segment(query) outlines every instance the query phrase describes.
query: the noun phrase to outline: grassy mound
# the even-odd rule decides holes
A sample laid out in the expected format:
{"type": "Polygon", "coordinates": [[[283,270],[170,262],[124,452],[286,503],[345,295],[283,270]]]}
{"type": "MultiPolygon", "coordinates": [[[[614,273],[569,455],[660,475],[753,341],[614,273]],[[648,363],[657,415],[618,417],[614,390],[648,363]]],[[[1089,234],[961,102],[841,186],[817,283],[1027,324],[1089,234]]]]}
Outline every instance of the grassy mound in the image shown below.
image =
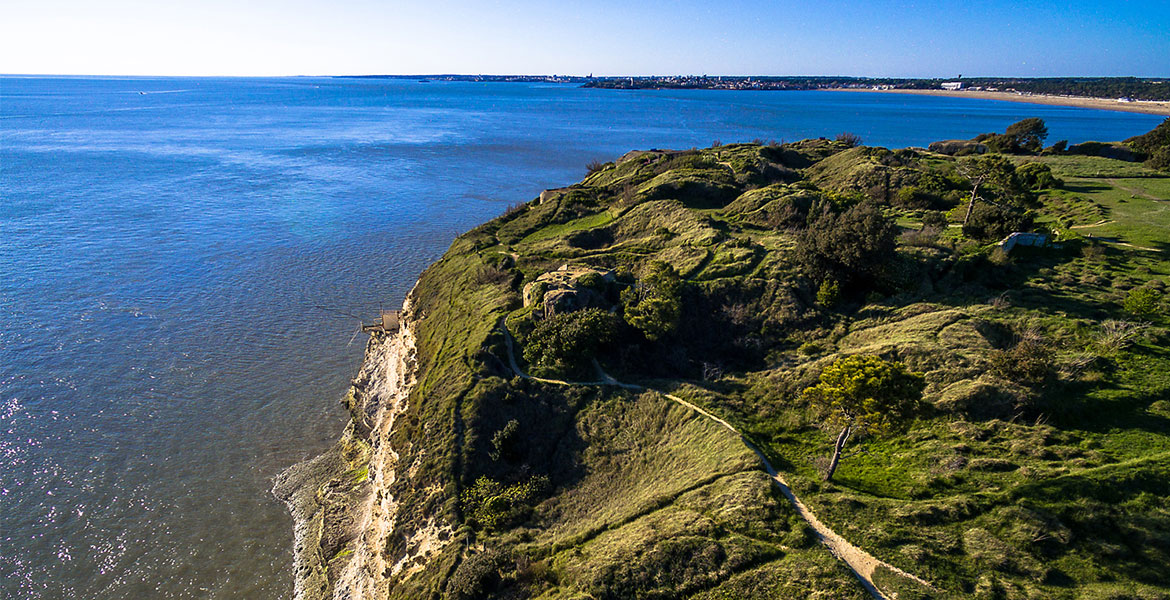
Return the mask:
{"type": "MultiPolygon", "coordinates": [[[[596,169],[580,184],[549,192],[458,238],[444,257],[423,274],[414,293],[419,379],[403,422],[389,441],[415,475],[391,490],[402,514],[387,552],[435,515],[455,525],[455,540],[419,570],[394,582],[391,598],[863,598],[865,590],[813,537],[737,436],[657,395],[595,385],[559,385],[515,377],[500,322],[507,322],[521,348],[546,316],[520,300],[525,285],[565,264],[615,274],[579,281],[612,317],[601,348],[553,374],[578,381],[598,381],[593,361],[616,378],[670,390],[736,424],[765,452],[820,519],[855,545],[937,586],[933,591],[882,568],[873,577],[880,590],[906,598],[1160,598],[1170,589],[1170,403],[1170,333],[1164,297],[1170,274],[1170,177],[1136,164],[1092,156],[1050,155],[1011,158],[1048,165],[1061,187],[1027,192],[1031,219],[1060,245],[1004,250],[968,239],[960,227],[971,185],[953,157],[922,151],[893,151],[814,140],[785,145],[736,144],[700,150],[634,152],[596,169]],[[877,355],[924,374],[926,411],[892,436],[858,440],[829,484],[819,476],[834,440],[823,415],[800,398],[828,363],[855,353],[877,355]],[[901,229],[896,251],[867,262],[876,274],[851,288],[810,267],[807,242],[819,214],[845,211],[864,201],[901,229]]],[[[848,246],[826,264],[852,265],[848,246]]]]}

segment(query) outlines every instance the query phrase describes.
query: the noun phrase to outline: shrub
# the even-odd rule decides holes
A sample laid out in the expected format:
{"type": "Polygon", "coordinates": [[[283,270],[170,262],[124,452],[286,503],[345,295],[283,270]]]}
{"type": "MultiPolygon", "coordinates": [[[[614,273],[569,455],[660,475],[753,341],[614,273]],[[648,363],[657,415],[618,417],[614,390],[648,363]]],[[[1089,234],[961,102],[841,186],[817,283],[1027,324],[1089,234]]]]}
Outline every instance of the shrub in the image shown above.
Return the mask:
{"type": "Polygon", "coordinates": [[[1148,286],[1131,290],[1123,302],[1123,307],[1127,312],[1136,316],[1148,316],[1154,314],[1158,309],[1161,299],[1161,294],[1148,286]]]}
{"type": "Polygon", "coordinates": [[[525,481],[506,486],[495,480],[485,476],[477,479],[475,483],[463,492],[462,499],[465,515],[470,524],[489,530],[499,530],[509,527],[527,516],[532,507],[548,487],[548,479],[544,476],[536,476],[525,481]]]}
{"type": "Polygon", "coordinates": [[[1087,141],[1069,147],[1067,150],[1068,154],[1073,154],[1091,156],[1099,156],[1102,151],[1106,149],[1108,145],[1104,143],[1095,141],[1087,141]]]}
{"type": "Polygon", "coordinates": [[[454,600],[471,600],[483,598],[497,587],[501,579],[499,570],[506,565],[507,559],[503,554],[495,550],[487,550],[466,557],[455,571],[447,583],[445,597],[454,600]]]}
{"type": "Polygon", "coordinates": [[[1082,256],[1087,259],[1095,261],[1100,261],[1104,259],[1106,255],[1106,251],[1103,245],[1090,243],[1082,247],[1082,256]]]}
{"type": "Polygon", "coordinates": [[[525,359],[532,365],[556,370],[575,369],[588,364],[596,355],[601,347],[612,342],[616,334],[616,318],[608,312],[598,309],[586,309],[580,311],[558,314],[538,322],[526,341],[523,353],[525,359]]]}
{"type": "Polygon", "coordinates": [[[1145,163],[1149,168],[1170,171],[1170,118],[1168,118],[1148,133],[1126,140],[1127,145],[1148,156],[1145,163]]]}
{"type": "Polygon", "coordinates": [[[507,460],[512,460],[516,458],[518,454],[517,449],[517,435],[519,424],[517,420],[512,419],[500,430],[494,433],[492,437],[491,442],[493,449],[490,454],[491,460],[498,461],[502,459],[507,460]]]}
{"type": "Polygon", "coordinates": [[[841,213],[832,212],[825,204],[814,210],[811,224],[797,236],[794,256],[807,274],[816,280],[835,280],[846,286],[857,285],[862,287],[875,281],[882,276],[888,262],[895,254],[897,226],[871,203],[861,203],[841,213]]]}
{"type": "Polygon", "coordinates": [[[624,318],[627,323],[640,331],[650,340],[656,340],[673,332],[677,327],[681,312],[681,298],[682,280],[670,264],[656,260],[650,264],[647,274],[634,285],[622,291],[621,296],[624,318]]]}
{"type": "Polygon", "coordinates": [[[1050,373],[1054,355],[1052,348],[1037,331],[1027,330],[1019,335],[1014,345],[1006,350],[993,350],[991,356],[991,369],[993,373],[1008,380],[1034,386],[1041,384],[1046,381],[1050,373]]]}
{"type": "Polygon", "coordinates": [[[1058,188],[1062,186],[1064,182],[1054,176],[1049,166],[1045,164],[1036,162],[1031,162],[1020,166],[1016,170],[1016,174],[1019,179],[1021,184],[1027,189],[1034,191],[1046,189],[1058,188]]]}
{"type": "Polygon", "coordinates": [[[916,231],[908,231],[902,234],[901,239],[901,243],[907,246],[929,247],[934,245],[938,240],[941,230],[937,227],[925,227],[916,231]]]}
{"type": "Polygon", "coordinates": [[[812,341],[801,344],[798,348],[798,352],[803,355],[809,356],[819,354],[823,352],[823,348],[818,344],[812,341]]]}
{"type": "Polygon", "coordinates": [[[838,303],[840,296],[840,286],[835,280],[827,279],[821,283],[816,295],[817,303],[823,307],[830,308],[838,303]]]}
{"type": "Polygon", "coordinates": [[[1030,230],[1032,223],[1032,217],[1029,213],[1006,210],[997,206],[982,203],[978,203],[972,212],[969,221],[961,227],[964,235],[983,242],[999,240],[1014,232],[1030,230]]]}
{"type": "Polygon", "coordinates": [[[844,143],[851,148],[861,145],[863,140],[859,135],[849,132],[842,132],[836,136],[836,141],[844,143]]]}
{"type": "Polygon", "coordinates": [[[1101,323],[1099,333],[1095,341],[1098,350],[1103,354],[1111,354],[1129,347],[1135,341],[1140,338],[1150,325],[1118,320],[1108,320],[1101,323]]]}
{"type": "Polygon", "coordinates": [[[916,186],[906,186],[898,190],[893,199],[893,204],[900,207],[911,209],[933,209],[941,203],[939,197],[916,186]]]}
{"type": "Polygon", "coordinates": [[[595,160],[587,163],[586,167],[588,172],[588,175],[592,175],[602,170],[606,167],[607,163],[599,160],[595,160]]]}
{"type": "Polygon", "coordinates": [[[1153,169],[1165,171],[1170,171],[1170,146],[1155,150],[1145,162],[1146,167],[1153,169]]]}
{"type": "Polygon", "coordinates": [[[948,222],[945,213],[938,211],[927,211],[923,214],[922,219],[923,229],[933,228],[944,229],[948,226],[948,222]]]}
{"type": "Polygon", "coordinates": [[[578,277],[575,282],[576,286],[594,290],[599,292],[603,292],[605,288],[605,280],[598,272],[588,272],[578,277]]]}

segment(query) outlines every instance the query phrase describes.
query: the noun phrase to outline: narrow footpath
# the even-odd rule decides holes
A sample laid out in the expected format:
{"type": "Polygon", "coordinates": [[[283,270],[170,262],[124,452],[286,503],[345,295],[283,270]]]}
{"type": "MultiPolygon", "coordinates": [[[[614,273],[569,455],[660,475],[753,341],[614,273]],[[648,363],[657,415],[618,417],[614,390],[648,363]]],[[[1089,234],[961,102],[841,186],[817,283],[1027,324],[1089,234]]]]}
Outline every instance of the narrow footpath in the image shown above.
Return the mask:
{"type": "Polygon", "coordinates": [[[831,552],[848,566],[868,592],[877,600],[892,600],[873,583],[873,576],[878,567],[882,567],[936,591],[935,587],[926,581],[879,559],[849,542],[818,519],[811,509],[798,498],[782,476],[774,468],[763,452],[727,421],[677,396],[642,386],[621,382],[606,373],[594,359],[594,365],[600,377],[601,381],[577,382],[531,376],[521,370],[515,358],[513,338],[502,320],[501,328],[504,335],[507,349],[509,366],[517,376],[555,385],[606,385],[639,391],[652,391],[717,423],[736,435],[757,455],[773,482],[794,507],[799,515],[815,532],[820,540],[831,552]]]}

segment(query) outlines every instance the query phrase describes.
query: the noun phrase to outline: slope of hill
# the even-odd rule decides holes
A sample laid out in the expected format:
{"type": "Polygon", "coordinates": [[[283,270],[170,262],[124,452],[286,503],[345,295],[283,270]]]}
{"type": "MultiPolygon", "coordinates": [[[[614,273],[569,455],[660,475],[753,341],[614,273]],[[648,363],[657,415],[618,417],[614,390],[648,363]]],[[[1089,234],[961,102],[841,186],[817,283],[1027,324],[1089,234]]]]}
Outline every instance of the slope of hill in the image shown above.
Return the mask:
{"type": "Polygon", "coordinates": [[[412,291],[401,332],[372,338],[364,369],[347,401],[355,420],[333,454],[289,472],[277,487],[298,513],[298,592],[301,597],[424,598],[895,598],[1170,598],[1170,333],[1164,298],[1170,270],[1170,177],[1135,164],[1091,156],[1043,155],[990,160],[810,140],[777,146],[740,144],[698,150],[633,152],[459,237],[412,291]],[[822,477],[837,436],[829,409],[801,394],[838,358],[873,355],[923,375],[922,400],[915,413],[887,431],[851,441],[832,480],[822,477]],[[875,560],[861,579],[820,541],[827,529],[875,560]],[[1043,232],[1052,244],[1003,250],[995,241],[1019,227],[1043,232]],[[757,450],[776,468],[800,506],[764,471],[757,450]],[[997,173],[978,186],[981,168],[997,173]]]}

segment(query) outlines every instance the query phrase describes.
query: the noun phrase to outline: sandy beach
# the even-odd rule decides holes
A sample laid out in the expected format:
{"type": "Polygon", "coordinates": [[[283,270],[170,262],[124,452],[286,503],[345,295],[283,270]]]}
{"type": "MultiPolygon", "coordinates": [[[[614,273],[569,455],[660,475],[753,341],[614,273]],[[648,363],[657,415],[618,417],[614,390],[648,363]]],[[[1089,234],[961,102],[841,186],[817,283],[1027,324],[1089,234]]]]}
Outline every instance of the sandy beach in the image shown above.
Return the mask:
{"type": "Polygon", "coordinates": [[[1113,99],[1021,94],[1010,92],[967,91],[900,89],[880,90],[856,88],[834,88],[829,91],[911,94],[968,98],[976,98],[1017,102],[1109,110],[1170,116],[1170,102],[1147,102],[1143,101],[1123,102],[1113,99]]]}

